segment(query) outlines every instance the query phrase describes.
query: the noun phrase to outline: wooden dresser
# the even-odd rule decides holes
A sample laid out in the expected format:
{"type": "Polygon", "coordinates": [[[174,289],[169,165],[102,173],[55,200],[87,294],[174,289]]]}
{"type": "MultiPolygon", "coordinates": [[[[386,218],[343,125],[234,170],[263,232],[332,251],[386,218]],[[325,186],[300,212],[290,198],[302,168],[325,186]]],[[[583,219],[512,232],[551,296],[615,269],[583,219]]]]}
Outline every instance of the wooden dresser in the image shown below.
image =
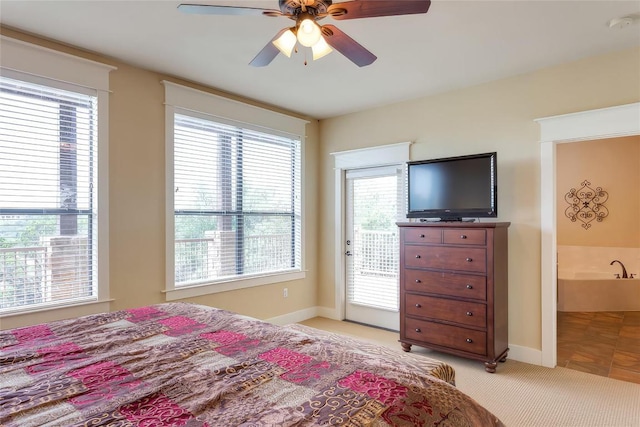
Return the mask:
{"type": "Polygon", "coordinates": [[[508,244],[507,231],[510,223],[502,222],[441,222],[433,223],[418,222],[414,223],[398,223],[400,230],[400,341],[404,351],[410,351],[412,344],[472,359],[483,361],[487,372],[495,372],[498,361],[505,362],[508,351],[508,244]]]}

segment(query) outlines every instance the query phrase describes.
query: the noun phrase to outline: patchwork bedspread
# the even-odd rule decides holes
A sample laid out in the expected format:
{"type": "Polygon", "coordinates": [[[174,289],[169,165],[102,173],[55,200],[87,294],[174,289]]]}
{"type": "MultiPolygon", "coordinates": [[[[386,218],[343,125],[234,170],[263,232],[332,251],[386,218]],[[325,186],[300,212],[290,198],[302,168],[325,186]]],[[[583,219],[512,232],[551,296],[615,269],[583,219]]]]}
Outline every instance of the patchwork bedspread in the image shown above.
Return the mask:
{"type": "Polygon", "coordinates": [[[351,426],[502,426],[497,418],[453,386],[453,369],[448,365],[416,355],[391,350],[298,325],[281,327],[219,309],[186,303],[167,303],[0,332],[0,426],[212,426],[311,426],[328,425],[351,426]]]}

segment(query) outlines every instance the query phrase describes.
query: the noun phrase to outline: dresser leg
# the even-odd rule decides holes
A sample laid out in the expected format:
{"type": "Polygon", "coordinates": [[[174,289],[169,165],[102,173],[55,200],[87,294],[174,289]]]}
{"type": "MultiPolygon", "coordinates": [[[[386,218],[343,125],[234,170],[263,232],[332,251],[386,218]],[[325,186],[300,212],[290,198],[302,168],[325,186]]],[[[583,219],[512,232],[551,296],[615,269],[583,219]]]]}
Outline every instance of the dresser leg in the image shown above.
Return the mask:
{"type": "Polygon", "coordinates": [[[491,362],[484,362],[485,366],[485,370],[490,373],[495,373],[496,371],[497,362],[493,361],[491,362]]]}
{"type": "Polygon", "coordinates": [[[410,352],[411,350],[412,345],[403,342],[401,343],[402,349],[402,350],[406,352],[410,352]]]}

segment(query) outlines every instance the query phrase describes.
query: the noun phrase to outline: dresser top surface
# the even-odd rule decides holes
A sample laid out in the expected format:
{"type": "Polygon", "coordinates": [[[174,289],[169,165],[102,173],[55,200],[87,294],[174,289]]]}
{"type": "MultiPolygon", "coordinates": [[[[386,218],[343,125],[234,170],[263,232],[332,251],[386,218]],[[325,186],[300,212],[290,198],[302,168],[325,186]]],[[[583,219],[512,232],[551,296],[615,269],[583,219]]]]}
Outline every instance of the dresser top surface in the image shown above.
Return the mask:
{"type": "Polygon", "coordinates": [[[424,222],[398,222],[396,223],[398,227],[428,227],[451,228],[496,228],[509,227],[511,223],[509,222],[465,222],[455,221],[451,222],[437,221],[430,222],[429,220],[424,222]]]}

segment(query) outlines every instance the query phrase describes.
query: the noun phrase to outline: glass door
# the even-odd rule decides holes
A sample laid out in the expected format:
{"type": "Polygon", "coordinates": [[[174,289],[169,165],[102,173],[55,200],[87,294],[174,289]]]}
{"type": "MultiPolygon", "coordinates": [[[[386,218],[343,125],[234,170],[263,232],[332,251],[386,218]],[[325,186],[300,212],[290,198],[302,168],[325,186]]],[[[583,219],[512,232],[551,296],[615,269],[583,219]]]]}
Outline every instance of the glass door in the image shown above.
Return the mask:
{"type": "Polygon", "coordinates": [[[346,174],[346,264],[346,319],[357,322],[399,331],[399,236],[396,222],[404,214],[403,195],[403,170],[401,166],[348,170],[346,174]]]}

